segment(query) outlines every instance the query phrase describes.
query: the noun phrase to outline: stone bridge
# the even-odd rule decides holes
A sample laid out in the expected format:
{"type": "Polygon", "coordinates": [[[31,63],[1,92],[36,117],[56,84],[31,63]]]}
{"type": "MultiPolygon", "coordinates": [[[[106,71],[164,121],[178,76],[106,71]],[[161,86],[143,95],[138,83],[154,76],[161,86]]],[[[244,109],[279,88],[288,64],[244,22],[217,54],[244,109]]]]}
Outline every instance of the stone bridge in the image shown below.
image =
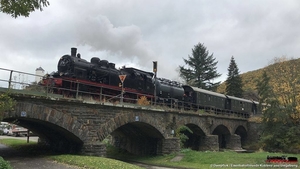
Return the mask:
{"type": "Polygon", "coordinates": [[[81,152],[82,154],[104,156],[106,153],[105,142],[109,142],[117,147],[132,153],[142,155],[147,154],[165,154],[180,151],[180,142],[176,135],[176,131],[184,126],[192,130],[192,133],[185,131],[185,133],[189,138],[182,146],[191,148],[195,150],[218,150],[223,148],[230,149],[241,149],[248,137],[248,121],[244,118],[225,116],[220,116],[212,114],[201,114],[193,112],[182,112],[178,110],[142,107],[131,105],[126,105],[103,103],[98,103],[75,100],[57,99],[46,97],[15,95],[16,105],[12,111],[4,113],[3,121],[11,122],[27,128],[37,134],[44,142],[49,144],[54,148],[61,151],[65,150],[69,152],[81,152]]]}

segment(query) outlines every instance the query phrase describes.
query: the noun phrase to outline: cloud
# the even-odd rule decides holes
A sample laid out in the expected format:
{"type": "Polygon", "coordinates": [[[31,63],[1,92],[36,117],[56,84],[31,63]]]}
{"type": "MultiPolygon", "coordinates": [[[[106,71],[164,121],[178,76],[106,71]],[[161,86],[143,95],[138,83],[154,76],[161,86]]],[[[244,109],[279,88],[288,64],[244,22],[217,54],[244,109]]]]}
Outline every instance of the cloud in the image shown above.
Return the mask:
{"type": "Polygon", "coordinates": [[[187,58],[191,53],[193,46],[202,42],[218,61],[218,72],[223,74],[222,78],[225,79],[231,56],[234,56],[241,73],[261,68],[267,65],[272,58],[284,55],[295,58],[299,57],[300,50],[298,46],[300,39],[297,35],[300,28],[298,20],[300,16],[300,2],[296,0],[290,0],[284,3],[278,0],[268,0],[262,1],[256,0],[243,2],[232,0],[202,1],[175,1],[168,0],[164,1],[148,0],[144,1],[134,0],[123,1],[119,0],[105,0],[101,1],[93,0],[88,1],[73,0],[53,1],[43,12],[37,11],[31,14],[29,18],[22,18],[15,19],[6,14],[0,13],[0,29],[1,35],[0,44],[1,58],[0,67],[32,72],[41,65],[48,73],[57,70],[57,64],[59,57],[70,52],[70,47],[77,47],[83,58],[89,61],[91,57],[98,57],[116,63],[117,67],[124,65],[131,66],[148,71],[152,71],[152,61],[158,61],[158,76],[173,79],[178,79],[177,67],[184,64],[183,58],[187,58]]]}
{"type": "Polygon", "coordinates": [[[98,16],[96,17],[89,17],[85,19],[80,21],[76,26],[76,33],[77,41],[79,45],[86,45],[90,47],[92,51],[106,51],[110,55],[115,56],[119,58],[132,60],[136,58],[139,65],[145,66],[144,62],[152,59],[154,55],[154,53],[149,46],[145,40],[143,40],[141,31],[136,25],[122,26],[116,27],[111,23],[107,17],[103,16],[98,16]],[[85,24],[87,26],[81,26],[85,24]]]}

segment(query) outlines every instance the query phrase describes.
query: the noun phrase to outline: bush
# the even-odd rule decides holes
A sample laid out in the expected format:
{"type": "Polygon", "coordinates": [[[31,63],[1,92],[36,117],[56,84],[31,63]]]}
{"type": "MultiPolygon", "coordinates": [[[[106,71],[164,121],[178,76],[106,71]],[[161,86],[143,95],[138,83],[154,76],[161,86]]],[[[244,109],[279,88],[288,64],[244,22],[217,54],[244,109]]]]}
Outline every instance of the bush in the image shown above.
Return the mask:
{"type": "Polygon", "coordinates": [[[0,159],[0,168],[3,169],[12,169],[12,168],[9,163],[10,162],[5,161],[1,156],[0,159]]]}
{"type": "Polygon", "coordinates": [[[179,126],[176,130],[175,136],[180,139],[180,144],[182,149],[184,145],[184,143],[190,138],[186,135],[189,133],[190,133],[192,134],[193,132],[189,127],[185,126],[179,126]]]}
{"type": "Polygon", "coordinates": [[[150,100],[149,102],[146,96],[142,96],[138,99],[137,103],[138,105],[142,105],[145,106],[150,105],[150,100]]]}

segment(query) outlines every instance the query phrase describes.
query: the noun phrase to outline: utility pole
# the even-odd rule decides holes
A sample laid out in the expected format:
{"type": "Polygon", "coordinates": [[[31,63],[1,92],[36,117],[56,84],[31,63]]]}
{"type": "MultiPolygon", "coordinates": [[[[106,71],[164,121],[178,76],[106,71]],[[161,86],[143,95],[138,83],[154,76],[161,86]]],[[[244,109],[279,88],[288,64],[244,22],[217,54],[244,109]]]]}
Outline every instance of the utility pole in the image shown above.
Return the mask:
{"type": "Polygon", "coordinates": [[[156,105],[156,84],[157,70],[157,61],[153,61],[153,65],[154,79],[154,105],[156,105]]]}

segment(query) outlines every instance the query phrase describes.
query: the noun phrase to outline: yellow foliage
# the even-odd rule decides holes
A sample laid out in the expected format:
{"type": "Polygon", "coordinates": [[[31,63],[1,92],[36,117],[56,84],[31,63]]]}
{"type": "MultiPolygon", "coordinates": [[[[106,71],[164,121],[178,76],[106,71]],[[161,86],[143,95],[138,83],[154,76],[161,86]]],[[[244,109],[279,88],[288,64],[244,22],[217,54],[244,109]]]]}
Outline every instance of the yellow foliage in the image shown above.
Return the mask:
{"type": "Polygon", "coordinates": [[[149,102],[146,96],[142,96],[137,100],[137,104],[140,105],[150,105],[150,100],[149,102]]]}
{"type": "Polygon", "coordinates": [[[251,116],[248,120],[248,121],[253,122],[261,123],[262,121],[262,117],[254,116],[252,118],[251,116]]]}
{"type": "MultiPolygon", "coordinates": [[[[245,91],[249,90],[252,91],[256,91],[256,80],[261,77],[263,71],[266,71],[268,76],[270,77],[270,85],[274,93],[274,97],[280,101],[280,105],[284,106],[289,105],[293,105],[296,107],[296,111],[300,113],[300,65],[300,59],[287,58],[286,56],[281,56],[283,57],[274,58],[273,62],[268,66],[264,68],[249,72],[244,73],[240,75],[242,79],[243,85],[243,90],[245,91]]],[[[222,83],[218,88],[216,92],[225,93],[225,83],[222,83]]]]}

